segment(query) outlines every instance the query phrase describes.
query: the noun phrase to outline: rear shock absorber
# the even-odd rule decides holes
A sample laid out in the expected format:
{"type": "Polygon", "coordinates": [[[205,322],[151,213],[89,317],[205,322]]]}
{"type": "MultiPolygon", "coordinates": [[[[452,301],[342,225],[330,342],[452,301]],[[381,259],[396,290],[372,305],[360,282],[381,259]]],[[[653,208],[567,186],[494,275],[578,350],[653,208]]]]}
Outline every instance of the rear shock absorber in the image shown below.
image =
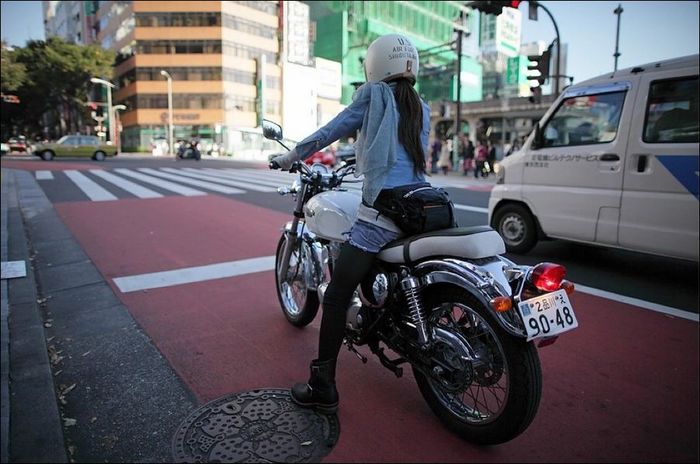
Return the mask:
{"type": "Polygon", "coordinates": [[[407,302],[410,316],[418,332],[418,341],[422,348],[426,348],[429,344],[429,339],[426,326],[420,292],[420,280],[412,276],[407,276],[401,280],[401,287],[407,302]]]}

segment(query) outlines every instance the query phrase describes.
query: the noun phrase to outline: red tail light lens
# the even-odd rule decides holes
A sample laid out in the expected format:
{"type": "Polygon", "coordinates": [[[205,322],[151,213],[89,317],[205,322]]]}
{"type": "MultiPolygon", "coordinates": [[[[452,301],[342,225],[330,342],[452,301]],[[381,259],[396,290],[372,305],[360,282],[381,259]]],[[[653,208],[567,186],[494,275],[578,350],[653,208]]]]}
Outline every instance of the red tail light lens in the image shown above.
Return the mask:
{"type": "Polygon", "coordinates": [[[541,291],[550,292],[558,290],[566,274],[566,269],[564,266],[552,263],[545,262],[537,265],[531,271],[529,279],[534,286],[541,291]]]}

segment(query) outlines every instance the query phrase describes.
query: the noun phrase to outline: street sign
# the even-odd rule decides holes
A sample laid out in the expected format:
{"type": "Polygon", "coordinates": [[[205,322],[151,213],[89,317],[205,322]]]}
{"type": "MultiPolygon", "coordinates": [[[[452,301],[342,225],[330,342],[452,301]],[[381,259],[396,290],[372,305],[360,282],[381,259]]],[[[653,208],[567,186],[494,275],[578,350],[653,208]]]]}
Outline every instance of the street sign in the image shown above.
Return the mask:
{"type": "Polygon", "coordinates": [[[503,8],[503,12],[496,19],[496,50],[507,56],[512,57],[518,56],[520,51],[521,31],[522,15],[519,10],[511,8],[503,8]]]}

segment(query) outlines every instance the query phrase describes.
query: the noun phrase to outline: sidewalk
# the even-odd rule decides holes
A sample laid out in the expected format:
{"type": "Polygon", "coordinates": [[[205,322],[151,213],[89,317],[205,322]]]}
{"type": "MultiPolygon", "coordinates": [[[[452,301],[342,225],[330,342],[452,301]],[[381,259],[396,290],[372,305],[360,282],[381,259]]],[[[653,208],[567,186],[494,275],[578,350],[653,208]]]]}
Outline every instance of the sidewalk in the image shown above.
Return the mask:
{"type": "Polygon", "coordinates": [[[26,264],[27,276],[2,281],[2,462],[172,462],[171,439],[178,425],[197,405],[189,391],[121,303],[59,217],[31,174],[20,170],[2,169],[2,261],[22,261],[26,264]]]}

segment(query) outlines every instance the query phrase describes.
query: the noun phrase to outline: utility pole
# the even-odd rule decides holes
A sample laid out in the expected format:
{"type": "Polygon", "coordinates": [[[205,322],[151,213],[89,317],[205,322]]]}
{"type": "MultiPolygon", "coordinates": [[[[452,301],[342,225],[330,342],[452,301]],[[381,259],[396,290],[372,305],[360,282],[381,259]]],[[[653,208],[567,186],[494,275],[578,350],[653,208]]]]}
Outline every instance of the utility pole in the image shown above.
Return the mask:
{"type": "Polygon", "coordinates": [[[614,58],[614,71],[617,71],[618,67],[618,59],[620,55],[619,50],[619,41],[620,21],[622,12],[624,11],[619,3],[618,6],[613,12],[617,17],[617,23],[616,38],[614,58]]]}
{"type": "Polygon", "coordinates": [[[457,42],[456,47],[457,51],[456,70],[456,102],[455,129],[453,135],[453,142],[452,161],[453,165],[456,163],[459,155],[459,135],[461,132],[461,74],[462,54],[463,24],[464,12],[460,9],[459,18],[459,26],[456,31],[457,33],[457,42]]]}

